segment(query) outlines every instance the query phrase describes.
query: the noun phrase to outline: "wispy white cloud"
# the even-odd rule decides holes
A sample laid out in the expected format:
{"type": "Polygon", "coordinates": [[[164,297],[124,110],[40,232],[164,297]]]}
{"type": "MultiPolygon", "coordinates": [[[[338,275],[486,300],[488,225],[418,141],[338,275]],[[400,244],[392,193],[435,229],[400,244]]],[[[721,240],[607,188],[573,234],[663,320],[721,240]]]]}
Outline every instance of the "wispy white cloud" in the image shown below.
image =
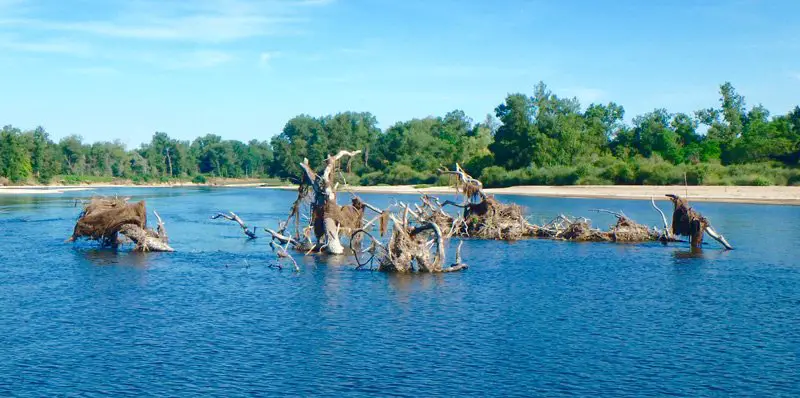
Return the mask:
{"type": "MultiPolygon", "coordinates": [[[[131,0],[124,2],[102,2],[100,7],[109,8],[107,14],[119,16],[102,19],[88,18],[81,20],[60,20],[29,15],[25,18],[8,19],[4,21],[6,25],[32,30],[82,34],[106,38],[114,38],[148,40],[180,41],[196,43],[221,43],[294,31],[296,25],[306,20],[302,11],[312,5],[321,6],[330,2],[324,1],[311,2],[307,0],[302,2],[279,0],[211,0],[175,1],[131,0]]],[[[7,8],[14,8],[12,3],[7,8]]]]}
{"type": "Polygon", "coordinates": [[[198,69],[215,67],[232,61],[234,58],[231,54],[221,51],[202,50],[179,54],[178,56],[165,57],[158,55],[151,55],[143,56],[142,59],[151,64],[162,67],[166,69],[198,69]]]}
{"type": "MultiPolygon", "coordinates": [[[[123,59],[131,59],[137,50],[146,45],[149,52],[164,54],[146,62],[172,69],[191,67],[210,67],[227,63],[233,59],[230,47],[235,46],[241,52],[240,42],[267,36],[292,34],[301,32],[311,10],[333,3],[329,0],[131,0],[123,2],[102,1],[82,3],[83,8],[95,7],[89,15],[84,17],[78,11],[64,17],[55,12],[55,3],[37,2],[33,0],[0,0],[0,48],[20,52],[44,52],[66,55],[82,55],[95,54],[98,58],[116,55],[123,59]],[[2,36],[14,33],[15,37],[11,40],[2,36]]],[[[259,63],[268,63],[275,54],[269,53],[266,60],[262,55],[259,63]]]]}
{"type": "Polygon", "coordinates": [[[87,56],[91,54],[92,50],[90,46],[78,41],[54,38],[52,39],[28,40],[13,36],[6,36],[0,35],[0,48],[5,50],[32,53],[57,54],[79,56],[87,56]]]}
{"type": "Polygon", "coordinates": [[[265,68],[269,66],[273,60],[281,55],[281,53],[279,52],[263,52],[259,54],[259,58],[258,62],[260,67],[265,68]]]}
{"type": "Polygon", "coordinates": [[[89,66],[91,67],[74,68],[66,70],[69,72],[82,75],[93,76],[107,76],[118,75],[120,72],[116,69],[110,67],[102,66],[89,66]]]}

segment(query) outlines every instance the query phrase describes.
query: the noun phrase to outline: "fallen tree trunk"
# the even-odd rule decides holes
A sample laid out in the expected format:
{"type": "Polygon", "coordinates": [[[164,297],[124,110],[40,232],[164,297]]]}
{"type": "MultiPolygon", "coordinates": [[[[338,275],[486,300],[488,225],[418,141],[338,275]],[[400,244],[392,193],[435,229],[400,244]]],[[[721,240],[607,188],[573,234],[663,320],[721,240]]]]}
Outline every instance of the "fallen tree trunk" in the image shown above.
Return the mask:
{"type": "Polygon", "coordinates": [[[135,251],[152,251],[171,252],[175,250],[168,244],[168,237],[163,222],[158,214],[154,212],[158,222],[157,230],[148,229],[145,202],[141,201],[134,204],[127,203],[127,198],[121,198],[95,197],[84,208],[77,221],[72,234],[68,241],[73,242],[81,238],[98,241],[104,247],[117,247],[125,241],[120,238],[120,234],[135,244],[135,251]]]}

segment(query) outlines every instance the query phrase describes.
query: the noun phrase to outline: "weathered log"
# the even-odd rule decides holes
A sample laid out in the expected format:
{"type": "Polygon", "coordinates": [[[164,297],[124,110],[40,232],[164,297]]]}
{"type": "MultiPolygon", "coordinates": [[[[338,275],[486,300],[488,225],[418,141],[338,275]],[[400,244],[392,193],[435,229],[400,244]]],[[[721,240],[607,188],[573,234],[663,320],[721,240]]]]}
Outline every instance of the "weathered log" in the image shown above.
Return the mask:
{"type": "Polygon", "coordinates": [[[120,234],[136,244],[135,251],[158,251],[171,252],[175,250],[168,244],[168,236],[163,221],[158,213],[154,211],[158,224],[156,232],[147,228],[147,222],[145,202],[141,201],[135,204],[127,203],[128,198],[110,197],[95,197],[90,200],[78,218],[72,234],[68,241],[73,242],[81,238],[98,241],[105,247],[118,247],[121,242],[120,234]]]}
{"type": "Polygon", "coordinates": [[[162,240],[157,234],[139,227],[139,226],[132,224],[125,224],[119,229],[119,233],[126,237],[136,244],[135,250],[145,252],[151,251],[160,252],[172,252],[175,250],[169,246],[166,241],[162,240]]]}

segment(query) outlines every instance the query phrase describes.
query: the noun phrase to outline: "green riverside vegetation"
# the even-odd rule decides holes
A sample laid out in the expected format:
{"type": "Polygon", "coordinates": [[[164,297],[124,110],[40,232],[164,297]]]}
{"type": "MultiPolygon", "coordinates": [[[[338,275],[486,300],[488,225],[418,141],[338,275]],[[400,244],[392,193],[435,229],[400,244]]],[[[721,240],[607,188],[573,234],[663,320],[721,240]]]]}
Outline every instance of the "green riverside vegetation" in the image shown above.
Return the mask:
{"type": "Polygon", "coordinates": [[[88,144],[74,134],[54,143],[42,127],[27,132],[7,125],[0,131],[0,184],[63,183],[106,183],[123,180],[141,183],[177,181],[207,182],[207,178],[259,178],[276,177],[291,180],[300,175],[299,163],[305,158],[319,165],[326,156],[342,149],[360,149],[364,152],[345,167],[347,183],[366,185],[395,184],[440,184],[446,181],[435,173],[440,167],[452,167],[457,162],[489,187],[518,185],[629,184],[756,185],[800,185],[800,106],[783,115],[772,116],[761,104],[747,109],[744,100],[729,82],[720,86],[720,105],[688,114],[659,109],[633,118],[631,124],[624,123],[624,108],[616,103],[590,104],[584,111],[576,98],[560,98],[539,82],[532,95],[511,94],[483,121],[475,124],[462,111],[456,110],[441,116],[399,122],[381,132],[372,114],[348,112],[322,117],[300,115],[288,121],[282,132],[269,141],[252,140],[246,143],[209,134],[191,141],[177,140],[160,131],[138,149],[127,150],[119,141],[88,144]]]}

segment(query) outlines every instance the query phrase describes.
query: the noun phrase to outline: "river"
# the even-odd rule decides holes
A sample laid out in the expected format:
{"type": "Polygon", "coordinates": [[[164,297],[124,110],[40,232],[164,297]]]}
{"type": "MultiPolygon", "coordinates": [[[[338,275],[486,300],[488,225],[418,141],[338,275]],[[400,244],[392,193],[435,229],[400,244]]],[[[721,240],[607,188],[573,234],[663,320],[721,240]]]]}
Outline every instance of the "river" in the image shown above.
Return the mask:
{"type": "MultiPolygon", "coordinates": [[[[471,268],[463,272],[440,275],[396,275],[354,270],[352,260],[296,256],[302,272],[269,268],[276,260],[265,239],[247,241],[235,223],[209,219],[217,211],[234,210],[253,226],[274,227],[286,214],[295,192],[250,188],[122,188],[49,195],[0,195],[0,396],[112,395],[480,396],[583,395],[643,396],[800,395],[800,207],[765,205],[698,203],[694,204],[737,249],[724,252],[711,238],[700,256],[689,253],[687,245],[582,243],[529,240],[514,243],[466,240],[462,255],[471,268]],[[164,217],[175,254],[100,250],[92,242],[65,243],[79,212],[74,199],[95,194],[117,194],[145,200],[164,217]]],[[[639,222],[658,226],[660,218],[647,201],[541,198],[500,196],[525,206],[535,222],[546,221],[559,213],[588,216],[602,229],[613,223],[613,216],[588,212],[594,208],[621,210],[639,222]]],[[[363,198],[381,207],[395,200],[413,201],[413,196],[370,194],[363,198]]]]}

